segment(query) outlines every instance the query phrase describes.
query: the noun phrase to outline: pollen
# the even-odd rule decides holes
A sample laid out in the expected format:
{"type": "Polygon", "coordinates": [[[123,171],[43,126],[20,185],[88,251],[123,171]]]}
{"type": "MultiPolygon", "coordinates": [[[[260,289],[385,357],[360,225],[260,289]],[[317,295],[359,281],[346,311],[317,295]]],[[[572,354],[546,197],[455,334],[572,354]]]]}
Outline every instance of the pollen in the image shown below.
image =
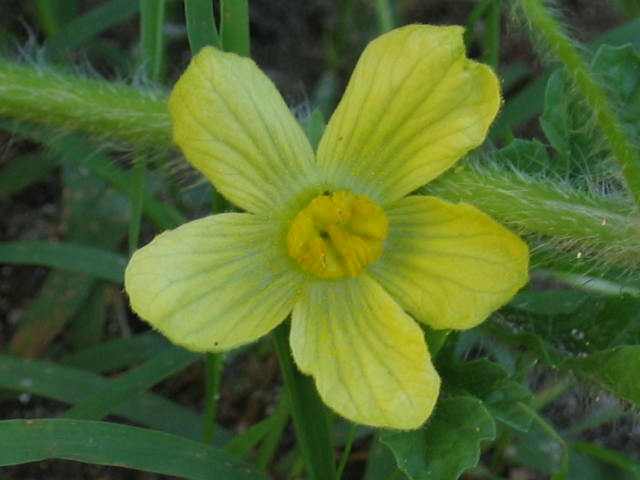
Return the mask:
{"type": "Polygon", "coordinates": [[[383,240],[388,236],[388,221],[386,215],[381,207],[365,196],[341,191],[317,196],[303,209],[298,213],[292,222],[286,240],[290,256],[297,260],[300,267],[321,278],[336,278],[347,276],[355,277],[362,273],[365,267],[380,258],[383,250],[383,240]]]}

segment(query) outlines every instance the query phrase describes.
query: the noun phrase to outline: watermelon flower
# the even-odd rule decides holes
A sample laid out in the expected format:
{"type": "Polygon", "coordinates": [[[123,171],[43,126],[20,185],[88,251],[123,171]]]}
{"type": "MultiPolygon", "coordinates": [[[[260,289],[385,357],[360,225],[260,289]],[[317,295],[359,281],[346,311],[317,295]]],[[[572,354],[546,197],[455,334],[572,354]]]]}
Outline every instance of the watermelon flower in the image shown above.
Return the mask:
{"type": "Polygon", "coordinates": [[[290,345],[299,370],[313,376],[320,396],[331,409],[352,421],[373,426],[407,429],[418,428],[432,412],[439,392],[440,379],[433,366],[419,321],[435,329],[467,329],[475,326],[512,297],[528,278],[528,248],[518,237],[470,205],[411,193],[442,173],[483,141],[500,105],[499,83],[491,69],[466,58],[461,27],[413,25],[393,30],[370,43],[362,54],[341,102],[330,119],[316,153],[275,87],[251,60],[208,47],[199,52],[175,86],[169,101],[175,139],[188,161],[203,173],[221,194],[247,213],[223,213],[196,220],[160,235],[134,254],[126,270],[125,285],[134,311],[174,342],[196,352],[223,352],[259,339],[291,315],[290,345]]]}

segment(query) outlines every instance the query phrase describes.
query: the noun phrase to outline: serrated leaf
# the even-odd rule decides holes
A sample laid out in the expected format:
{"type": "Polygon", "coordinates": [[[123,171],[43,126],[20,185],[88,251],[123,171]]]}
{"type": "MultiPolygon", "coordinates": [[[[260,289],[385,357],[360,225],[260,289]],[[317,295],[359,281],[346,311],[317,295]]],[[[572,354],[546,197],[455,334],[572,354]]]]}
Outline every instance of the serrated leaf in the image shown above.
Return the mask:
{"type": "Polygon", "coordinates": [[[608,93],[613,96],[614,103],[621,107],[618,112],[622,119],[636,136],[640,135],[640,55],[633,45],[628,44],[620,47],[604,45],[597,52],[592,63],[592,68],[602,79],[607,88],[608,93]]]}
{"type": "Polygon", "coordinates": [[[492,154],[492,159],[501,165],[507,165],[513,167],[522,172],[534,174],[549,167],[551,161],[547,152],[547,147],[542,143],[537,140],[530,140],[516,139],[503,148],[497,151],[492,154]]]}
{"type": "MultiPolygon", "coordinates": [[[[576,295],[576,308],[566,308],[567,312],[553,315],[526,313],[521,310],[515,315],[508,316],[520,327],[539,336],[550,346],[563,352],[565,356],[581,356],[623,345],[640,344],[640,299],[626,295],[609,297],[589,295],[580,300],[576,295]]],[[[549,304],[560,299],[554,290],[547,292],[540,292],[535,302],[539,305],[547,299],[549,304]]],[[[546,310],[553,310],[553,306],[546,310]]]]}
{"type": "Polygon", "coordinates": [[[380,435],[376,435],[369,451],[365,472],[363,480],[388,480],[392,478],[395,480],[408,480],[405,474],[398,469],[395,458],[389,448],[379,440],[380,435]]]}
{"type": "Polygon", "coordinates": [[[595,176],[602,178],[607,175],[607,171],[615,168],[614,164],[604,161],[608,153],[604,148],[606,144],[600,131],[597,127],[590,110],[578,92],[574,90],[572,82],[568,79],[564,71],[557,71],[550,76],[545,93],[545,112],[540,118],[540,124],[547,138],[557,153],[553,161],[550,165],[551,171],[560,178],[570,181],[580,187],[586,188],[590,186],[584,181],[595,176]]]}
{"type": "Polygon", "coordinates": [[[585,357],[568,360],[566,364],[582,377],[614,393],[619,396],[640,405],[640,345],[626,345],[607,350],[596,352],[585,357]]]}
{"type": "Polygon", "coordinates": [[[509,345],[514,348],[528,351],[548,365],[555,367],[563,358],[557,355],[555,351],[550,351],[540,335],[530,332],[522,332],[520,325],[515,323],[510,315],[508,321],[499,317],[501,321],[491,321],[486,322],[482,325],[482,329],[492,337],[505,344],[509,345]],[[513,321],[513,324],[508,323],[513,321]]]}
{"type": "Polygon", "coordinates": [[[450,391],[455,394],[462,394],[471,395],[483,401],[485,406],[495,419],[499,420],[517,430],[525,431],[529,429],[531,422],[531,417],[518,406],[519,402],[530,406],[534,398],[532,393],[518,382],[510,379],[506,370],[500,365],[487,359],[481,359],[468,362],[461,362],[454,358],[448,357],[438,364],[438,370],[443,380],[445,390],[450,391]]]}
{"type": "Polygon", "coordinates": [[[412,480],[456,480],[466,470],[477,465],[480,455],[480,445],[483,440],[491,440],[495,438],[495,422],[480,400],[469,397],[455,397],[440,400],[435,413],[422,429],[408,432],[385,432],[381,434],[381,441],[391,449],[401,470],[412,480]]]}
{"type": "Polygon", "coordinates": [[[574,312],[590,297],[587,293],[575,290],[551,290],[549,291],[524,291],[517,294],[509,303],[513,307],[530,313],[551,315],[558,314],[569,314],[574,312]]]}
{"type": "MultiPolygon", "coordinates": [[[[548,140],[557,152],[554,161],[550,165],[553,172],[562,178],[569,180],[580,187],[591,188],[595,185],[600,189],[607,191],[618,189],[615,177],[617,170],[616,164],[607,160],[610,153],[606,147],[607,143],[596,123],[594,115],[563,71],[558,71],[550,76],[546,89],[544,114],[540,118],[540,124],[548,140]]],[[[617,47],[605,45],[597,51],[591,66],[592,73],[606,88],[608,97],[617,108],[617,113],[626,125],[628,132],[637,138],[640,132],[640,57],[632,45],[617,47]]]]}

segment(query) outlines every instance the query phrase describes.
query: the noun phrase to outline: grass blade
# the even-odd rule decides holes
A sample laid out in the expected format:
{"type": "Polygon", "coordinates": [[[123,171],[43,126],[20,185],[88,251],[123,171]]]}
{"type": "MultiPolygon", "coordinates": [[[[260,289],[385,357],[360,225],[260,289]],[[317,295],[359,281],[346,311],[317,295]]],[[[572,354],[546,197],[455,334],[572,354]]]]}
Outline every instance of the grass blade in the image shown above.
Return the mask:
{"type": "Polygon", "coordinates": [[[165,53],[164,28],[166,8],[166,0],[140,0],[140,11],[141,43],[142,59],[144,63],[148,78],[157,83],[161,82],[164,76],[165,60],[165,53]]]}
{"type": "Polygon", "coordinates": [[[166,378],[182,370],[200,357],[200,355],[176,346],[172,346],[167,348],[160,354],[151,358],[140,366],[112,381],[107,387],[96,392],[66,412],[64,416],[68,418],[97,420],[103,418],[116,406],[144,392],[157,383],[166,378]]]}
{"type": "Polygon", "coordinates": [[[249,57],[250,55],[249,13],[249,9],[248,0],[221,0],[221,25],[220,29],[222,48],[226,51],[233,52],[239,55],[249,57]]]}
{"type": "Polygon", "coordinates": [[[25,241],[21,242],[0,242],[0,263],[7,263],[39,265],[57,268],[73,272],[87,274],[99,278],[122,284],[124,269],[128,259],[120,255],[101,249],[72,243],[33,241],[25,241]]]}
{"type": "Polygon", "coordinates": [[[154,332],[146,332],[127,338],[122,338],[81,350],[63,359],[62,363],[66,365],[97,373],[111,373],[147,359],[157,354],[169,345],[168,340],[154,332]]]}
{"type": "Polygon", "coordinates": [[[212,45],[216,47],[220,47],[220,41],[215,23],[213,8],[213,2],[210,0],[184,0],[185,10],[185,14],[188,38],[192,55],[197,54],[201,48],[208,45],[212,45]]]}
{"type": "Polygon", "coordinates": [[[250,466],[240,463],[222,450],[167,433],[112,423],[61,419],[44,419],[40,420],[9,420],[0,422],[0,465],[10,465],[56,458],[96,464],[113,465],[154,472],[195,480],[267,480],[265,476],[255,471],[250,466]]]}
{"type": "Polygon", "coordinates": [[[640,479],[640,463],[636,460],[622,453],[589,442],[581,441],[576,441],[571,446],[575,451],[586,454],[603,462],[617,467],[629,473],[634,479],[640,479]]]}
{"type": "MultiPolygon", "coordinates": [[[[71,367],[63,366],[51,362],[23,359],[12,356],[0,354],[0,388],[16,392],[33,394],[69,404],[75,404],[105,388],[110,384],[109,380],[98,375],[71,367]]],[[[201,418],[196,413],[155,394],[145,393],[122,404],[114,407],[112,413],[122,418],[157,429],[199,440],[201,436],[201,418]]],[[[218,442],[227,438],[222,429],[217,428],[218,442]]]]}
{"type": "Polygon", "coordinates": [[[77,10],[78,4],[77,0],[35,0],[34,5],[36,13],[41,25],[47,36],[53,35],[66,23],[75,16],[77,10]]]}
{"type": "Polygon", "coordinates": [[[12,161],[6,166],[0,170],[0,195],[9,195],[17,193],[35,183],[48,175],[56,166],[59,160],[58,157],[48,152],[36,152],[36,153],[24,155],[12,161]]]}
{"type": "Polygon", "coordinates": [[[69,22],[60,30],[45,41],[44,46],[48,54],[52,56],[58,56],[64,52],[79,46],[94,36],[113,25],[127,18],[137,12],[139,7],[138,2],[130,0],[109,0],[98,5],[86,13],[69,22]]]}

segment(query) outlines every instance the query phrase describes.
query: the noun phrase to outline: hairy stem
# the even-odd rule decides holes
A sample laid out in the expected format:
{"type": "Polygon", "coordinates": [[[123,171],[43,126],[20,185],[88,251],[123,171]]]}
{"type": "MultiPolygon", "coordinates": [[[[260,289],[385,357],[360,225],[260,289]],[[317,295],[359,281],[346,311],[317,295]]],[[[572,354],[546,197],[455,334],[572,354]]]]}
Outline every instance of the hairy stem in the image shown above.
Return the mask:
{"type": "Polygon", "coordinates": [[[556,57],[560,60],[564,67],[594,113],[594,118],[604,134],[611,150],[619,163],[629,189],[637,204],[640,205],[640,152],[634,146],[626,130],[604,92],[604,90],[591,73],[586,63],[571,40],[564,31],[561,25],[553,16],[540,0],[516,0],[535,31],[540,34],[551,48],[556,57]]]}
{"type": "Polygon", "coordinates": [[[584,248],[601,256],[600,262],[606,264],[616,264],[630,269],[640,264],[640,216],[632,212],[627,202],[610,198],[592,196],[575,190],[568,186],[545,179],[535,179],[515,172],[483,166],[450,171],[425,188],[425,192],[453,201],[463,201],[474,205],[497,220],[515,227],[523,233],[532,233],[551,237],[578,248],[584,248]]]}
{"type": "Polygon", "coordinates": [[[166,105],[166,95],[162,93],[145,91],[133,87],[97,79],[90,79],[33,66],[15,64],[0,58],[0,115],[22,120],[30,121],[101,136],[136,145],[166,148],[171,147],[170,122],[166,105]]]}
{"type": "MultiPolygon", "coordinates": [[[[576,191],[569,186],[546,179],[532,179],[511,171],[498,170],[490,166],[479,166],[472,168],[453,170],[428,186],[426,191],[453,201],[463,201],[474,204],[500,222],[516,226],[524,232],[544,235],[559,239],[569,239],[603,249],[597,254],[612,262],[625,265],[640,264],[640,217],[632,212],[628,205],[606,196],[595,197],[576,191]]],[[[31,66],[16,65],[0,60],[0,114],[17,119],[31,121],[111,138],[138,147],[174,148],[171,142],[171,126],[164,94],[155,95],[132,87],[99,80],[90,80],[31,66]]]]}

